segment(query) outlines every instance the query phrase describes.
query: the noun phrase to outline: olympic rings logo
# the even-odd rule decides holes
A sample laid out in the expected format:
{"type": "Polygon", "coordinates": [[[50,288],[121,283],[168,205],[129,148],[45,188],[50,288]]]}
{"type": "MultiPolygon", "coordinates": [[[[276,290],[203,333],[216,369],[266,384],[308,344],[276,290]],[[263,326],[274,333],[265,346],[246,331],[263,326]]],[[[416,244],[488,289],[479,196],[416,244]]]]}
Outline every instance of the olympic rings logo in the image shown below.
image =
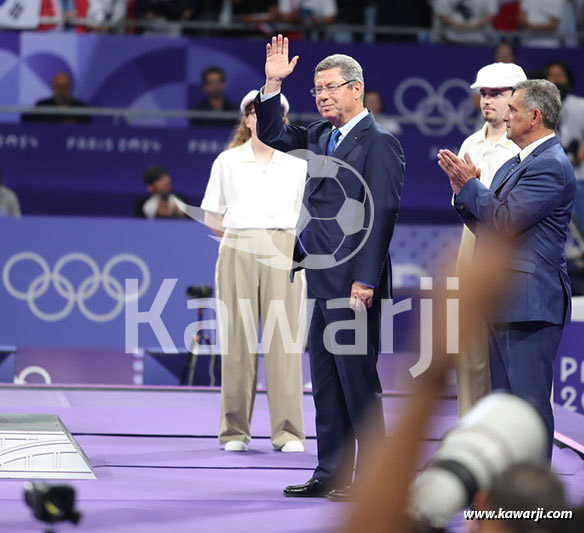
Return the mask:
{"type": "Polygon", "coordinates": [[[13,382],[16,384],[23,384],[27,383],[26,378],[30,375],[39,375],[43,380],[45,384],[51,384],[52,380],[50,375],[47,370],[42,367],[34,365],[24,368],[20,373],[14,376],[13,382]]]}
{"type": "MultiPolygon", "coordinates": [[[[469,94],[469,85],[467,81],[455,78],[444,81],[436,90],[426,79],[414,77],[405,80],[399,84],[395,91],[394,100],[397,110],[401,115],[412,119],[422,133],[429,136],[439,136],[449,134],[456,126],[462,134],[470,134],[473,130],[473,123],[469,124],[469,120],[475,112],[469,94]],[[426,94],[419,99],[412,109],[405,103],[406,93],[417,90],[426,94]],[[456,105],[447,97],[447,93],[456,90],[462,90],[466,96],[456,105]],[[440,116],[432,116],[435,112],[440,116]]],[[[414,100],[413,96],[408,100],[414,100]]]]}
{"type": "Polygon", "coordinates": [[[146,264],[140,257],[128,253],[116,255],[108,260],[101,272],[95,260],[85,253],[70,253],[63,256],[57,261],[52,271],[44,258],[35,252],[21,252],[14,255],[5,263],[2,273],[2,281],[7,291],[16,298],[27,302],[32,313],[41,320],[52,322],[62,320],[69,315],[76,305],[81,313],[88,319],[95,322],[105,322],[113,320],[123,311],[125,299],[138,299],[144,295],[150,284],[150,272],[146,264]],[[111,275],[112,269],[117,265],[125,262],[132,263],[140,269],[142,276],[142,283],[135,294],[126,295],[121,282],[111,275]],[[42,273],[31,281],[26,291],[18,290],[11,282],[10,275],[13,268],[22,261],[31,261],[40,266],[42,273]],[[45,312],[38,307],[36,300],[45,294],[52,284],[55,290],[66,302],[62,309],[55,312],[45,312]],[[92,311],[86,306],[86,301],[96,294],[100,286],[115,302],[114,307],[108,312],[100,314],[92,311]],[[76,290],[72,282],[62,274],[63,267],[72,262],[81,262],[89,267],[91,274],[82,281],[76,290]]]}

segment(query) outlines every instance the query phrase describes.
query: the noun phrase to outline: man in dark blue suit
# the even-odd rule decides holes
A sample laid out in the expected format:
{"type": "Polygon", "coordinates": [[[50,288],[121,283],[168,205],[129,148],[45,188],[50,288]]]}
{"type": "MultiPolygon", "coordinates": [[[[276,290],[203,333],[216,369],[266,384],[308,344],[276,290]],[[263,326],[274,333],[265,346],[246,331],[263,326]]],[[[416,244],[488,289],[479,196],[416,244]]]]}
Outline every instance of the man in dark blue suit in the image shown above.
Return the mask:
{"type": "Polygon", "coordinates": [[[505,119],[508,137],[522,149],[519,154],[502,165],[488,188],[479,181],[480,169],[475,168],[467,153],[463,162],[447,150],[440,150],[438,157],[440,166],[448,176],[455,195],[455,206],[463,221],[478,236],[474,260],[487,261],[488,257],[481,256],[480,238],[490,234],[509,240],[513,251],[508,267],[512,271],[507,297],[501,302],[489,324],[489,352],[492,388],[509,390],[519,396],[531,400],[544,419],[550,438],[549,456],[553,440],[554,420],[550,401],[554,362],[565,323],[569,322],[571,311],[571,292],[564,251],[575,195],[574,171],[554,132],[557,127],[561,108],[560,94],[555,85],[545,80],[529,80],[516,84],[505,119]]]}
{"type": "Polygon", "coordinates": [[[359,444],[357,465],[367,446],[363,437],[363,426],[366,418],[371,421],[373,434],[384,435],[381,387],[376,367],[380,337],[381,298],[387,298],[391,290],[391,267],[388,250],[397,217],[405,167],[403,152],[397,139],[381,127],[363,105],[364,80],[361,67],[353,58],[339,54],[327,57],[317,65],[312,92],[319,112],[324,119],[303,127],[283,124],[279,98],[282,81],[294,70],[298,57],[288,60],[288,41],[280,35],[267,45],[266,84],[254,102],[258,123],[258,136],[266,144],[284,152],[301,149],[308,153],[308,176],[303,199],[303,212],[309,216],[300,216],[294,259],[299,267],[306,266],[308,295],[315,303],[308,334],[308,342],[316,417],[318,465],[311,479],[305,484],[285,487],[286,496],[311,497],[328,495],[332,499],[350,498],[356,439],[359,444]],[[339,214],[342,204],[349,205],[349,210],[339,214]],[[333,166],[329,157],[337,161],[333,166]]]}

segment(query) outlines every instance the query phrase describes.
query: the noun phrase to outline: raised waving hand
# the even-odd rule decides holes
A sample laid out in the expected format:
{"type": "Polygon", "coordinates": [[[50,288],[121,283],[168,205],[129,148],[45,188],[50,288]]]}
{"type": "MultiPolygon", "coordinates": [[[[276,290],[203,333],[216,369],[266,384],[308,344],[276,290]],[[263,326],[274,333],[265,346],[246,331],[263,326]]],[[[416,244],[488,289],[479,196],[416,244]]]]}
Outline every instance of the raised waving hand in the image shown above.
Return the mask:
{"type": "Polygon", "coordinates": [[[266,81],[264,93],[268,93],[277,91],[281,89],[282,80],[292,73],[298,61],[299,56],[295,56],[289,61],[289,39],[280,34],[276,37],[272,37],[272,41],[266,45],[266,61],[265,65],[266,81]]]}

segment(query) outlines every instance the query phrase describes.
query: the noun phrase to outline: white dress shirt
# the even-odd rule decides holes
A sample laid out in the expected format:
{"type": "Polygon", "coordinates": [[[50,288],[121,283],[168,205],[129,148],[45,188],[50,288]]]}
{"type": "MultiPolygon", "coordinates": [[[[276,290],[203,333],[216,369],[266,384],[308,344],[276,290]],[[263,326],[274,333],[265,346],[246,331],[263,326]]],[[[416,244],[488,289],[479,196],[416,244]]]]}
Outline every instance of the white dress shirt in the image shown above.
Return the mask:
{"type": "Polygon", "coordinates": [[[533,142],[521,150],[519,153],[520,160],[522,161],[529,155],[539,146],[551,138],[555,137],[555,133],[552,133],[533,142]]]}
{"type": "Polygon", "coordinates": [[[306,161],[275,150],[269,163],[261,164],[256,161],[250,140],[242,145],[222,152],[213,163],[211,174],[201,206],[204,210],[222,214],[223,218],[222,224],[227,229],[295,229],[301,206],[307,169],[306,161]]]}
{"type": "MultiPolygon", "coordinates": [[[[340,137],[338,139],[335,148],[335,151],[344,139],[349,133],[362,119],[366,117],[369,113],[368,109],[365,109],[355,116],[342,126],[339,129],[340,133],[340,137]]],[[[333,130],[338,128],[334,127],[333,126],[333,130]]]]}
{"type": "MultiPolygon", "coordinates": [[[[479,181],[489,189],[494,176],[498,169],[507,161],[519,153],[520,148],[504,134],[493,144],[486,139],[488,123],[485,123],[481,129],[471,135],[462,143],[458,156],[464,160],[464,154],[468,152],[471,159],[475,166],[481,170],[479,181]]],[[[458,257],[457,270],[459,272],[471,264],[475,243],[475,235],[464,225],[458,257]]],[[[452,201],[454,206],[455,196],[452,201]]]]}
{"type": "Polygon", "coordinates": [[[468,137],[463,143],[459,151],[458,157],[464,160],[464,154],[468,152],[474,165],[481,170],[480,180],[487,188],[490,187],[492,180],[497,170],[507,161],[519,153],[520,149],[515,143],[508,139],[505,133],[494,145],[486,139],[488,123],[485,123],[482,128],[468,137]]]}

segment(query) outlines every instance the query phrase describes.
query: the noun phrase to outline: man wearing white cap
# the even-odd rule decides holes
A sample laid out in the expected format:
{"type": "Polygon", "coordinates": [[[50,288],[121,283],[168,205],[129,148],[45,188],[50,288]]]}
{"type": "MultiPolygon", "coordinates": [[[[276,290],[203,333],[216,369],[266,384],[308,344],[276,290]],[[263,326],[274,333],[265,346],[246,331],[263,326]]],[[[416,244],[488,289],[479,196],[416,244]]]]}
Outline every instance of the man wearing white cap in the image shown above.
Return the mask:
{"type": "Polygon", "coordinates": [[[554,363],[565,324],[569,323],[571,312],[571,287],[566,264],[565,249],[574,202],[576,185],[573,168],[556,135],[561,109],[560,91],[552,82],[541,80],[524,80],[516,84],[504,118],[508,137],[520,147],[519,153],[504,163],[496,172],[489,188],[480,180],[481,172],[467,154],[461,159],[447,149],[438,151],[438,163],[448,177],[455,196],[454,206],[464,223],[477,237],[473,260],[478,262],[489,261],[489,236],[509,243],[510,253],[505,265],[509,271],[507,288],[487,320],[491,379],[492,389],[502,389],[529,400],[541,415],[548,433],[548,458],[551,458],[554,429],[554,418],[550,397],[552,389],[554,363]]]}
{"type": "MultiPolygon", "coordinates": [[[[306,171],[306,162],[273,149],[259,141],[256,131],[257,121],[253,102],[258,90],[246,94],[240,104],[242,118],[228,149],[220,154],[214,163],[201,207],[206,211],[205,222],[221,240],[216,268],[216,297],[223,305],[218,305],[218,318],[222,342],[222,373],[220,441],[226,451],[246,451],[251,437],[250,427],[256,389],[258,361],[257,347],[260,321],[261,325],[271,425],[271,440],[274,448],[286,452],[300,452],[304,450],[305,435],[303,422],[301,346],[294,342],[286,342],[286,326],[293,340],[303,339],[305,315],[303,311],[305,287],[303,275],[290,284],[289,278],[295,231],[301,205],[306,171]],[[269,258],[279,258],[281,265],[269,263],[269,258]],[[270,315],[278,317],[275,324],[270,315]],[[266,339],[272,329],[270,342],[266,339]]],[[[281,95],[282,121],[290,108],[287,100],[281,95]]]]}
{"type": "MultiPolygon", "coordinates": [[[[512,88],[516,83],[526,80],[526,76],[522,68],[513,63],[493,63],[478,70],[476,81],[471,85],[471,89],[480,91],[480,107],[485,124],[482,128],[467,138],[463,143],[458,154],[462,160],[467,153],[477,167],[481,169],[480,181],[489,187],[495,173],[502,164],[521,151],[516,144],[507,138],[505,123],[503,119],[512,95],[512,88]]],[[[489,368],[488,343],[486,327],[479,327],[472,337],[472,343],[462,347],[457,366],[458,398],[459,415],[463,416],[472,408],[477,401],[491,391],[491,384],[489,368]]],[[[464,269],[471,261],[475,244],[475,235],[464,225],[459,251],[457,271],[464,269]]]]}

